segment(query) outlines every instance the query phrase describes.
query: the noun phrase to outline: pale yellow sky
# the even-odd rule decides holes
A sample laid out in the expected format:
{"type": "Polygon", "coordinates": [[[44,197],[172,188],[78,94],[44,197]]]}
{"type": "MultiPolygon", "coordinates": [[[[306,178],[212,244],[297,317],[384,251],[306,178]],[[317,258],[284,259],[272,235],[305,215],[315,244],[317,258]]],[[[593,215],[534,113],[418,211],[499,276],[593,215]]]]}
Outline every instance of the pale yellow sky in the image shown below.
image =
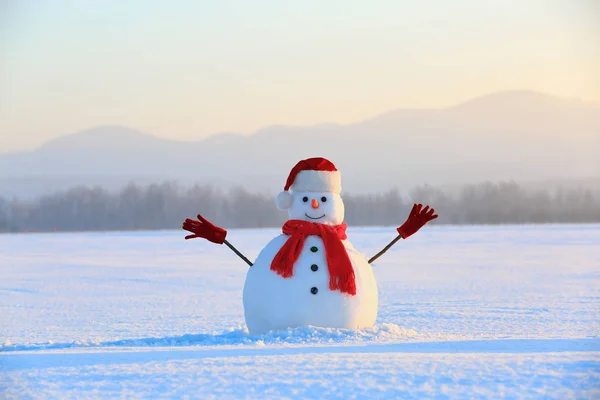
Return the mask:
{"type": "Polygon", "coordinates": [[[124,125],[161,136],[184,140],[197,139],[222,131],[248,133],[272,124],[308,125],[326,122],[351,123],[395,108],[442,107],[495,91],[529,89],[563,97],[600,101],[600,0],[558,0],[356,1],[171,1],[24,1],[20,2],[0,0],[0,152],[34,148],[52,138],[100,125],[124,125]]]}

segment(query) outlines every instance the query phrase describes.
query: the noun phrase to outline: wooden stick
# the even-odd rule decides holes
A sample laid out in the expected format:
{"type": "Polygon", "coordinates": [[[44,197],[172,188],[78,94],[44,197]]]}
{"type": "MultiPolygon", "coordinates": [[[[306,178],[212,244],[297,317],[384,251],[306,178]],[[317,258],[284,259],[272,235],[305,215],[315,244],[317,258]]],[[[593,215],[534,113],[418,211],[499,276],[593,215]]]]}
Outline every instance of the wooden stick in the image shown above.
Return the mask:
{"type": "Polygon", "coordinates": [[[403,236],[399,235],[394,239],[378,253],[370,259],[368,261],[369,265],[370,264],[382,255],[393,246],[396,242],[402,238],[402,237],[403,236]]]}
{"type": "Polygon", "coordinates": [[[230,243],[226,240],[224,240],[224,244],[225,244],[237,255],[243,260],[251,267],[253,266],[253,263],[247,258],[230,243]]]}

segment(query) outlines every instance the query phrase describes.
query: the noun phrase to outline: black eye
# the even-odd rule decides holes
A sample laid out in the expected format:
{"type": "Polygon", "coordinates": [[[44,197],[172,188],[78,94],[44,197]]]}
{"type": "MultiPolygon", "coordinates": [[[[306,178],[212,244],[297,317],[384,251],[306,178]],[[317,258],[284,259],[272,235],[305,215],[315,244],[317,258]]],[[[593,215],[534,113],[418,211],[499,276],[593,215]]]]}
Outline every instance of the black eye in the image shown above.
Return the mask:
{"type": "Polygon", "coordinates": [[[326,202],[327,200],[327,199],[324,195],[321,199],[322,202],[326,202]]]}
{"type": "Polygon", "coordinates": [[[308,202],[308,197],[303,197],[303,202],[308,202]]]}

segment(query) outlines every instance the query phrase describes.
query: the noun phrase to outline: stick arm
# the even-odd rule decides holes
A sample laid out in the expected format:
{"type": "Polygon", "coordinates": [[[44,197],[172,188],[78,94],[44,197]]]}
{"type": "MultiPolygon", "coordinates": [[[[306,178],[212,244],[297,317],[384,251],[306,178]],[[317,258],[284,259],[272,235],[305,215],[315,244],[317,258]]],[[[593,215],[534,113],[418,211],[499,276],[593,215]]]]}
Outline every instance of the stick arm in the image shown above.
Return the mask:
{"type": "Polygon", "coordinates": [[[227,246],[237,255],[251,267],[253,266],[253,263],[245,256],[238,250],[228,241],[225,238],[223,242],[226,246],[227,246]]]}
{"type": "Polygon", "coordinates": [[[387,245],[380,251],[374,256],[369,259],[368,262],[370,264],[373,262],[386,252],[397,242],[403,237],[400,234],[395,238],[387,245]]]}
{"type": "Polygon", "coordinates": [[[226,240],[227,232],[226,230],[213,224],[199,214],[197,216],[198,220],[186,219],[183,223],[182,228],[187,231],[191,232],[193,234],[185,236],[185,239],[203,238],[213,243],[220,244],[224,244],[228,247],[238,256],[252,268],[253,263],[238,250],[230,242],[226,240]]]}
{"type": "Polygon", "coordinates": [[[422,204],[416,204],[415,202],[408,218],[403,225],[397,228],[398,236],[394,239],[378,253],[367,261],[370,264],[382,255],[388,250],[397,242],[402,238],[405,239],[414,234],[428,222],[439,217],[434,212],[436,211],[428,205],[424,208],[422,208],[422,204]]]}

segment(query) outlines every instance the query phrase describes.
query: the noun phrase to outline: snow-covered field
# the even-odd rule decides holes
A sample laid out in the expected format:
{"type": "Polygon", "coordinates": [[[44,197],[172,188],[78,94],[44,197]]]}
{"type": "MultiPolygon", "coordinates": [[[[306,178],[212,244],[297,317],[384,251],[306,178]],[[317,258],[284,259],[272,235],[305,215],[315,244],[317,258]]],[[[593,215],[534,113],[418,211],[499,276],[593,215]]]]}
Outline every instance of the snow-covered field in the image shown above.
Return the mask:
{"type": "MultiPolygon", "coordinates": [[[[600,225],[564,226],[452,227],[430,227],[399,243],[373,265],[380,292],[379,315],[376,328],[357,332],[306,327],[252,338],[245,331],[241,296],[247,266],[225,247],[198,240],[183,241],[184,232],[0,235],[0,398],[80,399],[89,398],[387,398],[600,398],[600,225]]],[[[393,228],[349,229],[349,238],[358,249],[370,257],[395,236],[393,228]]],[[[278,230],[232,230],[227,238],[252,260],[278,230]]]]}

